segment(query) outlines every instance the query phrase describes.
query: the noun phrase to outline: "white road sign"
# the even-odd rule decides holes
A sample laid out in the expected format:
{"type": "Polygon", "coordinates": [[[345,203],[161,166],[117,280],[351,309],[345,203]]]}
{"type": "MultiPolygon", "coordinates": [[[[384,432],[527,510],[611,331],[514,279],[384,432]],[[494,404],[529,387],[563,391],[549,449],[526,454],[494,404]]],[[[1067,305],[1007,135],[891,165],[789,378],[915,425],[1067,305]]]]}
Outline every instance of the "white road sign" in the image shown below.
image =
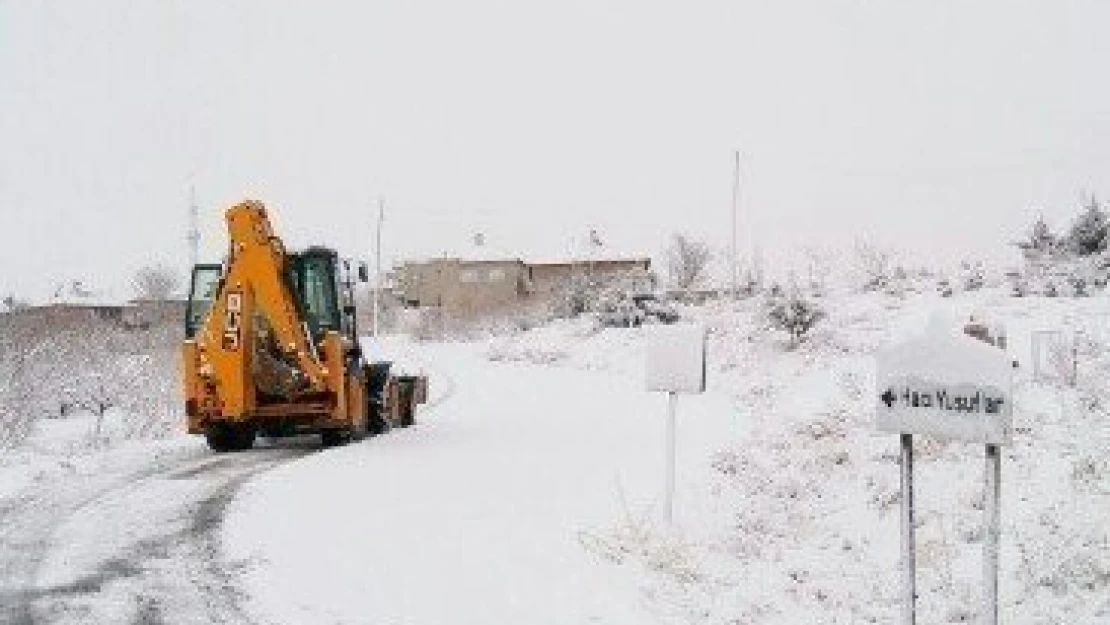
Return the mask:
{"type": "Polygon", "coordinates": [[[702,324],[682,323],[671,325],[661,325],[651,328],[648,340],[646,364],[646,388],[650,391],[661,391],[683,393],[702,393],[705,389],[705,354],[706,332],[702,324]]]}
{"type": "Polygon", "coordinates": [[[894,346],[879,354],[877,361],[877,426],[880,430],[899,433],[930,435],[950,439],[991,444],[1010,444],[1012,437],[1012,361],[1003,350],[964,335],[932,331],[926,336],[894,346]]]}

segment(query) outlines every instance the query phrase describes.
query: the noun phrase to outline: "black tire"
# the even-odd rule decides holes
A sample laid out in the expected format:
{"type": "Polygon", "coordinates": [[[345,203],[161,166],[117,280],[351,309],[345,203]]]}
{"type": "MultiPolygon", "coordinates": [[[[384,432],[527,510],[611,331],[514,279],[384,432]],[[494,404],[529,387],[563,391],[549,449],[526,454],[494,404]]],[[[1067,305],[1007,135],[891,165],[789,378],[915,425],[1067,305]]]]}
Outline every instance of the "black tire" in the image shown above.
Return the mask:
{"type": "Polygon", "coordinates": [[[295,428],[288,422],[278,421],[280,422],[267,422],[259,428],[259,435],[271,439],[275,439],[287,437],[297,434],[295,428]]]}
{"type": "Polygon", "coordinates": [[[377,436],[383,434],[389,430],[389,423],[377,412],[370,417],[368,425],[368,434],[371,436],[377,436]]]}
{"type": "Polygon", "coordinates": [[[233,431],[226,423],[209,423],[205,430],[205,435],[207,443],[210,449],[215,452],[220,453],[228,452],[234,450],[233,431]]]}
{"type": "Polygon", "coordinates": [[[212,451],[219,453],[248,450],[253,446],[256,435],[256,428],[251,424],[233,424],[219,422],[209,424],[206,429],[205,434],[208,445],[212,451]]]}
{"type": "Polygon", "coordinates": [[[350,430],[344,429],[325,429],[321,431],[321,442],[324,448],[336,447],[347,444],[351,439],[351,434],[350,430]]]}
{"type": "Polygon", "coordinates": [[[246,451],[253,447],[257,434],[257,429],[252,423],[243,423],[234,427],[234,451],[246,451]]]}

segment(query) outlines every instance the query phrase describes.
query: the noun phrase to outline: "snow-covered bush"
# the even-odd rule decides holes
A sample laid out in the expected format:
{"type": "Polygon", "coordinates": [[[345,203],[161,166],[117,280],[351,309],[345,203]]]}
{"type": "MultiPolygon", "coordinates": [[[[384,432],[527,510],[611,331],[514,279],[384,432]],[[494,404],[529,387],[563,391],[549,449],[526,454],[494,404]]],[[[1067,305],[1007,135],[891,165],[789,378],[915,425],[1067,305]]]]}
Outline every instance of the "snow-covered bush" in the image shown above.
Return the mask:
{"type": "Polygon", "coordinates": [[[571,319],[591,310],[598,286],[585,272],[575,274],[565,281],[557,288],[552,303],[552,315],[557,318],[566,319],[571,319]]]}
{"type": "Polygon", "coordinates": [[[34,354],[34,345],[17,334],[9,324],[4,324],[0,329],[0,448],[15,446],[24,440],[29,433],[34,413],[33,405],[34,387],[33,382],[28,373],[26,364],[34,354]]]}
{"type": "Polygon", "coordinates": [[[1085,297],[1105,288],[1110,280],[1110,252],[1107,248],[1110,220],[1100,204],[1092,197],[1073,223],[1065,236],[1060,237],[1054,234],[1042,218],[1035,223],[1026,239],[1016,244],[1021,250],[1026,264],[1018,275],[1008,274],[1012,292],[1015,296],[1038,295],[1049,297],[1085,297]]]}
{"type": "Polygon", "coordinates": [[[99,423],[110,411],[119,410],[126,424],[126,436],[147,436],[167,433],[181,421],[179,352],[181,329],[178,324],[160,324],[138,329],[93,319],[66,324],[62,329],[51,328],[30,318],[6,319],[0,326],[0,437],[6,444],[18,444],[38,419],[66,417],[81,412],[95,414],[99,423]]]}
{"type": "Polygon", "coordinates": [[[894,267],[892,255],[887,251],[860,238],[854,245],[854,267],[856,275],[855,281],[859,290],[863,292],[872,292],[883,291],[891,284],[894,267]]]}
{"type": "Polygon", "coordinates": [[[150,355],[134,357],[122,370],[127,391],[118,398],[119,407],[123,413],[124,437],[129,438],[153,438],[165,436],[179,429],[182,423],[180,375],[177,353],[164,350],[150,355]]]}
{"type": "Polygon", "coordinates": [[[654,281],[651,275],[643,271],[633,271],[614,276],[600,277],[584,272],[571,276],[557,292],[551,307],[551,316],[561,319],[572,319],[584,314],[592,314],[604,325],[618,327],[631,327],[640,325],[644,320],[644,313],[634,300],[634,296],[651,291],[654,281]]]}
{"type": "Polygon", "coordinates": [[[960,278],[960,285],[964,291],[975,291],[983,288],[986,282],[986,271],[984,265],[981,261],[965,261],[961,262],[959,274],[960,278]]]}
{"type": "Polygon", "coordinates": [[[765,313],[767,321],[772,328],[783,331],[789,334],[790,338],[789,348],[792,349],[798,346],[825,316],[824,312],[818,304],[800,294],[797,289],[793,289],[788,295],[770,296],[765,305],[766,309],[765,313]]]}
{"type": "Polygon", "coordinates": [[[142,332],[129,332],[123,336],[121,353],[114,364],[119,377],[115,399],[116,404],[123,414],[125,436],[129,438],[148,438],[168,435],[179,429],[183,420],[182,403],[180,346],[181,329],[177,323],[154,325],[142,332]]]}
{"type": "Polygon", "coordinates": [[[1016,243],[1026,260],[1033,262],[1055,258],[1063,255],[1066,251],[1066,243],[1054,234],[1041,215],[1031,229],[1026,239],[1016,243]]]}

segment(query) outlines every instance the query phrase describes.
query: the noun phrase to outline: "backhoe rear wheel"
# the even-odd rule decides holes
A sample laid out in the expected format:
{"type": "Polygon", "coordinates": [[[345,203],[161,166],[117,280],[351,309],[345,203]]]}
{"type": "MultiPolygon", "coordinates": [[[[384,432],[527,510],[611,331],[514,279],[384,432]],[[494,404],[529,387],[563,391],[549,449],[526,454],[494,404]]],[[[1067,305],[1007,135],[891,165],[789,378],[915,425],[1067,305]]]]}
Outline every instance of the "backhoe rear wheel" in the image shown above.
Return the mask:
{"type": "Polygon", "coordinates": [[[233,451],[243,451],[251,449],[253,447],[257,434],[257,428],[252,423],[243,423],[235,427],[236,432],[235,439],[235,446],[233,451]]]}
{"type": "Polygon", "coordinates": [[[219,452],[243,451],[249,449],[253,446],[257,432],[253,424],[247,423],[235,424],[223,422],[210,423],[206,428],[205,434],[208,445],[212,451],[219,452]]]}
{"type": "Polygon", "coordinates": [[[350,429],[325,429],[321,431],[321,442],[324,447],[334,447],[344,445],[348,443],[352,440],[352,433],[350,429]]]}

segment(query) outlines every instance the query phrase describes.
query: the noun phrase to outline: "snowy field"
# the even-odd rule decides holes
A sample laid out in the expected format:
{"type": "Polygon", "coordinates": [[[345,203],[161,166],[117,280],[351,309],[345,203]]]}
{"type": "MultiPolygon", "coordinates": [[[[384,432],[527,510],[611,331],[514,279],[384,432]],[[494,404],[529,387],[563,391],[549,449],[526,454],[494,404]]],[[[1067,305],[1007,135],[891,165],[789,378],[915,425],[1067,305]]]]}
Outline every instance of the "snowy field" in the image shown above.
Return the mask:
{"type": "MultiPolygon", "coordinates": [[[[1023,363],[1016,376],[1016,444],[1003,452],[1002,619],[1008,623],[1110,623],[1110,467],[1107,459],[1110,352],[1100,327],[1110,306],[1106,300],[1022,300],[986,293],[954,299],[857,296],[827,302],[829,317],[808,344],[785,352],[782,338],[764,328],[751,302],[687,310],[710,328],[710,394],[680,400],[677,517],[673,527],[661,522],[665,399],[642,391],[644,329],[598,329],[585,322],[565,323],[488,341],[450,344],[393,343],[389,348],[426,367],[441,395],[414,428],[282,466],[245,485],[223,530],[229,557],[246,564],[247,608],[263,622],[406,623],[893,623],[899,611],[897,438],[873,431],[874,351],[890,341],[918,333],[935,310],[955,321],[973,315],[1007,327],[1013,356],[1023,363]],[[1029,335],[1034,329],[1084,330],[1076,387],[1031,377],[1029,335]]],[[[975,622],[981,602],[981,448],[918,439],[919,619],[924,622],[975,622]]]]}
{"type": "MultiPolygon", "coordinates": [[[[468,342],[422,343],[396,338],[366,347],[373,357],[394,360],[400,370],[430,374],[432,397],[413,428],[321,453],[314,440],[267,445],[245,454],[211,455],[198,437],[129,441],[121,414],[109,413],[98,436],[92,416],[39,421],[29,440],[0,457],[0,623],[36,623],[474,623],[854,624],[895,622],[899,610],[897,439],[873,429],[874,350],[920,331],[936,310],[953,320],[976,316],[1008,329],[1011,355],[1022,364],[1016,373],[1015,444],[1003,452],[1002,623],[1099,625],[1110,622],[1110,341],[1108,300],[1015,299],[985,291],[950,299],[844,295],[823,302],[829,316],[808,341],[793,351],[761,322],[755,302],[715,304],[683,311],[709,328],[709,393],[679,401],[676,521],[662,522],[665,397],[643,391],[645,329],[600,329],[587,321],[563,322],[525,332],[468,342]],[[1081,333],[1074,373],[1068,349],[1050,359],[1044,380],[1033,380],[1031,334],[1053,329],[1081,333]]],[[[919,622],[977,622],[981,593],[982,450],[976,446],[917,439],[919,622]]]]}
{"type": "MultiPolygon", "coordinates": [[[[451,384],[452,396],[422,414],[418,427],[282,467],[247,485],[229,520],[226,538],[234,559],[260,563],[249,577],[251,593],[271,621],[366,623],[643,623],[647,617],[636,589],[597,561],[598,531],[616,518],[648,514],[656,502],[662,470],[661,398],[641,393],[637,380],[529,365],[491,364],[475,345],[437,345],[419,349],[420,356],[435,364],[434,382],[451,384]]],[[[738,441],[743,433],[728,401],[713,397],[688,402],[702,422],[683,429],[683,442],[693,453],[683,456],[683,493],[693,493],[708,475],[698,459],[723,442],[722,433],[738,441]]]]}

